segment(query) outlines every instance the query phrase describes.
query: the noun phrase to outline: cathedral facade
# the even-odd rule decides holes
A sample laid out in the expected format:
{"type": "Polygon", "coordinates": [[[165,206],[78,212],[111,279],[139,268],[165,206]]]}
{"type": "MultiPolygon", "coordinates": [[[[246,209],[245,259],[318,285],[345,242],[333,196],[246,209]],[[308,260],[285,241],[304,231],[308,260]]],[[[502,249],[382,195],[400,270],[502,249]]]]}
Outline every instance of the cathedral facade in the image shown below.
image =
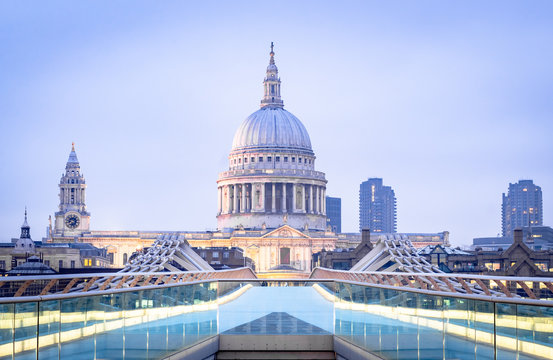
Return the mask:
{"type": "MultiPolygon", "coordinates": [[[[325,174],[315,170],[315,155],[312,149],[309,134],[299,119],[285,109],[281,96],[280,82],[272,44],[270,58],[263,84],[264,95],[261,101],[261,108],[246,118],[235,133],[229,158],[229,166],[217,179],[218,202],[217,213],[217,232],[182,231],[186,239],[194,247],[241,247],[246,256],[253,260],[257,271],[264,272],[277,268],[303,272],[310,272],[312,254],[324,248],[332,249],[336,246],[337,236],[327,228],[325,203],[326,183],[325,174]]],[[[89,243],[97,247],[106,249],[115,267],[122,267],[134,252],[148,246],[163,232],[123,231],[90,231],[90,215],[86,207],[86,183],[73,145],[59,185],[60,204],[55,216],[55,224],[50,226],[49,242],[79,241],[89,243]]]]}
{"type": "MultiPolygon", "coordinates": [[[[299,119],[285,109],[281,94],[281,84],[271,43],[270,60],[263,83],[264,93],[260,108],[244,120],[234,135],[230,153],[228,169],[220,173],[217,182],[217,230],[200,232],[192,231],[179,231],[193,247],[205,248],[212,247],[224,248],[239,247],[244,251],[244,255],[252,259],[258,272],[290,271],[307,273],[312,270],[312,254],[325,250],[356,247],[361,241],[361,234],[335,234],[327,225],[325,202],[327,180],[324,173],[315,169],[315,156],[307,130],[299,119]]],[[[151,245],[158,236],[169,232],[133,231],[90,231],[90,214],[86,207],[86,184],[73,146],[59,185],[59,208],[55,215],[55,225],[50,224],[48,242],[84,242],[106,250],[112,267],[123,267],[133,253],[151,245]]],[[[211,258],[212,264],[218,260],[211,258]]]]}

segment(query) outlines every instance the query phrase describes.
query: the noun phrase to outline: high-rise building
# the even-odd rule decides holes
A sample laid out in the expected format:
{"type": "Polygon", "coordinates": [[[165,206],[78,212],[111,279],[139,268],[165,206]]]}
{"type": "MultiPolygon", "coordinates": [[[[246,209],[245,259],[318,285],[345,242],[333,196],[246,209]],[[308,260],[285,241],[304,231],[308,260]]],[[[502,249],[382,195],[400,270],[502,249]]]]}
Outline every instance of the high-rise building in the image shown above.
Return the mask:
{"type": "Polygon", "coordinates": [[[396,233],[396,200],[394,190],[389,186],[384,186],[381,178],[370,178],[366,181],[361,183],[359,195],[359,218],[360,232],[364,229],[370,229],[372,233],[376,233],[380,232],[387,233],[396,233]]]}
{"type": "Polygon", "coordinates": [[[510,183],[507,195],[503,192],[502,199],[502,233],[504,237],[512,237],[514,228],[529,226],[543,226],[543,215],[542,194],[541,187],[534,184],[532,180],[521,180],[517,183],[510,183]]]}
{"type": "Polygon", "coordinates": [[[333,232],[337,233],[341,233],[341,198],[335,197],[326,196],[326,205],[327,223],[331,228],[333,232]]]}

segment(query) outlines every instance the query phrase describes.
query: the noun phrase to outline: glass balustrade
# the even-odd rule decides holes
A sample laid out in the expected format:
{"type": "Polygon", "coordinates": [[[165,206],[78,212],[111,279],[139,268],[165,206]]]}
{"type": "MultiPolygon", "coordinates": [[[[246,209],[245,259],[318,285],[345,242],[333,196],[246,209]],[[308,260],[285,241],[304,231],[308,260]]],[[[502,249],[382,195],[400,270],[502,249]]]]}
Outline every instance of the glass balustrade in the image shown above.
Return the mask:
{"type": "Polygon", "coordinates": [[[152,359],[161,358],[194,345],[217,334],[230,335],[332,335],[386,359],[553,359],[553,307],[534,305],[518,301],[501,302],[478,298],[443,296],[421,291],[408,291],[337,281],[287,281],[265,280],[227,281],[220,280],[129,291],[37,298],[10,303],[8,297],[0,300],[0,359],[56,359],[60,358],[83,359],[152,359]]]}
{"type": "Polygon", "coordinates": [[[398,290],[345,283],[337,283],[335,306],[335,335],[357,346],[387,359],[553,359],[553,307],[540,306],[511,303],[505,303],[398,290]]]}

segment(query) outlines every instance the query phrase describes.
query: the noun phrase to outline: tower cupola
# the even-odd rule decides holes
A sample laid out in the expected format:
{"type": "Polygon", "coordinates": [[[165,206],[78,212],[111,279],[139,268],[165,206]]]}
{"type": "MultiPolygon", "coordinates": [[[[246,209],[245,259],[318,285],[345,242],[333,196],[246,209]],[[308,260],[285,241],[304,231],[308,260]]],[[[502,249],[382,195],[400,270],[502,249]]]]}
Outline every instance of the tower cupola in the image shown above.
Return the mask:
{"type": "Polygon", "coordinates": [[[31,238],[30,233],[30,227],[27,221],[27,210],[25,207],[25,215],[24,222],[21,227],[21,233],[20,237],[15,244],[14,253],[20,253],[31,254],[35,253],[35,246],[34,242],[31,238]]]}
{"type": "Polygon", "coordinates": [[[21,229],[21,233],[20,238],[23,239],[30,239],[30,226],[28,225],[27,218],[27,208],[25,207],[24,223],[22,224],[21,229]]]}

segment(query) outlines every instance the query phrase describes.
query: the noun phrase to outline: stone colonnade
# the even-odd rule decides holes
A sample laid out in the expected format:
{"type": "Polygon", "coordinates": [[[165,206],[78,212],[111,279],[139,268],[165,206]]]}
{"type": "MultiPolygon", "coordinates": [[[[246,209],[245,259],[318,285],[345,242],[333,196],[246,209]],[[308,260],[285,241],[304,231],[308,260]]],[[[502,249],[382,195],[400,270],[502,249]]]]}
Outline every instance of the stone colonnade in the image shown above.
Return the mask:
{"type": "Polygon", "coordinates": [[[303,184],[284,182],[259,182],[257,183],[241,183],[224,185],[218,186],[218,215],[225,214],[248,213],[302,213],[322,215],[326,215],[326,190],[325,186],[310,184],[303,184]]]}

